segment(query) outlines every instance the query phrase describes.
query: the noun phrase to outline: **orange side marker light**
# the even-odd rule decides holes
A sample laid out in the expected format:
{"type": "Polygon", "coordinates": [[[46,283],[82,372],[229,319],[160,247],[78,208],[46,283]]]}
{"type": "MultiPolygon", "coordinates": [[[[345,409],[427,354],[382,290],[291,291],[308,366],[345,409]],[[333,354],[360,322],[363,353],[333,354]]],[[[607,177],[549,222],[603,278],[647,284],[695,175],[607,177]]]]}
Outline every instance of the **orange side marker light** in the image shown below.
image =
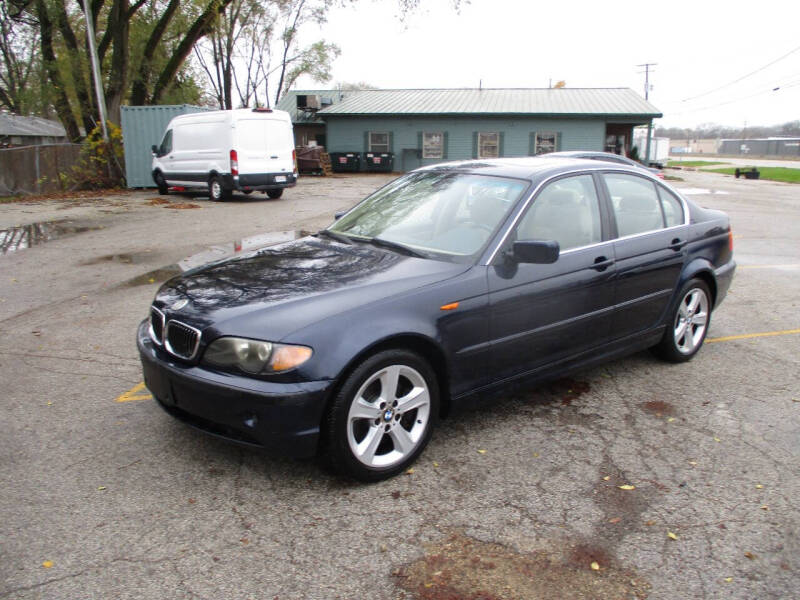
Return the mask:
{"type": "Polygon", "coordinates": [[[452,303],[446,304],[441,306],[440,309],[445,311],[454,310],[458,308],[459,304],[459,302],[454,302],[452,303]]]}

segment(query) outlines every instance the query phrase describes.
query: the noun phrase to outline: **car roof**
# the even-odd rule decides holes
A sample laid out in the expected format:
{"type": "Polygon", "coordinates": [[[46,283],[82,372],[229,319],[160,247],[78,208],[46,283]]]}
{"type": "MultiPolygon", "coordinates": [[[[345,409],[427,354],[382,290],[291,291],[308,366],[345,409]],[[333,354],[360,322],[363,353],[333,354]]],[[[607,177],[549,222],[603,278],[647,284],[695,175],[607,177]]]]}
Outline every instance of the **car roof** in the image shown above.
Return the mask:
{"type": "Polygon", "coordinates": [[[478,159],[440,163],[417,169],[417,171],[448,171],[518,178],[538,181],[556,175],[581,170],[595,170],[599,168],[630,171],[639,175],[643,174],[643,169],[618,163],[607,163],[601,166],[597,160],[570,157],[562,155],[556,156],[551,154],[547,156],[511,158],[483,159],[478,159]]]}

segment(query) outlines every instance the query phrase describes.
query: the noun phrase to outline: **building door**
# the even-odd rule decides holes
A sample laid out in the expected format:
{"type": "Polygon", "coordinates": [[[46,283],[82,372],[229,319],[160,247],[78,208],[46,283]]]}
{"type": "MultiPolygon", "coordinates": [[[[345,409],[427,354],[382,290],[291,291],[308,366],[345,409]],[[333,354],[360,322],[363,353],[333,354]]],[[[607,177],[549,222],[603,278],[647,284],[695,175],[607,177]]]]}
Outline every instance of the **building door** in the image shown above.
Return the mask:
{"type": "Polygon", "coordinates": [[[606,135],[604,147],[604,151],[621,155],[626,157],[630,154],[633,125],[625,124],[621,124],[607,123],[606,128],[606,135]]]}

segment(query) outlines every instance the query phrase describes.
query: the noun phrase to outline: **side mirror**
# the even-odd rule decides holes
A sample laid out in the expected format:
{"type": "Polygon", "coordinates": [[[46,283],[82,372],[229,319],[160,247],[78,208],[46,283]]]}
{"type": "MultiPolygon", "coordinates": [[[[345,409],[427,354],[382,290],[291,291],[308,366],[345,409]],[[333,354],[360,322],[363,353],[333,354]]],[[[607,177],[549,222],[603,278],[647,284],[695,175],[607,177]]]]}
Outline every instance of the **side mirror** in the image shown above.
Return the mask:
{"type": "Polygon", "coordinates": [[[513,243],[512,252],[513,259],[520,263],[547,264],[552,264],[558,259],[560,251],[560,247],[558,242],[554,240],[518,240],[513,243]]]}
{"type": "Polygon", "coordinates": [[[344,210],[346,211],[340,211],[335,213],[334,215],[334,219],[337,220],[338,220],[348,212],[348,211],[344,210]]]}
{"type": "Polygon", "coordinates": [[[160,151],[160,149],[158,145],[152,145],[151,148],[152,153],[156,155],[158,155],[160,151]]]}

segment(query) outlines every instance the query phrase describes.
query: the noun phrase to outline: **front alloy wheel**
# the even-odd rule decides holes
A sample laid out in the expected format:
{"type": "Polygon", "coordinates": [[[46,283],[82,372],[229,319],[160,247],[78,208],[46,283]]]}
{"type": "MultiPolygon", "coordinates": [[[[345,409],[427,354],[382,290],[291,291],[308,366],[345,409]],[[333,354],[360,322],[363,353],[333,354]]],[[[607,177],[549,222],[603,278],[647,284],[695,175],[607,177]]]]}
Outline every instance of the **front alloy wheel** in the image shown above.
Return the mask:
{"type": "Polygon", "coordinates": [[[360,365],[345,381],[330,410],[326,431],[330,459],[335,469],[342,473],[364,481],[376,481],[390,477],[398,473],[415,460],[429,440],[438,406],[438,388],[435,376],[429,365],[416,354],[399,350],[390,350],[375,355],[360,365]]]}

